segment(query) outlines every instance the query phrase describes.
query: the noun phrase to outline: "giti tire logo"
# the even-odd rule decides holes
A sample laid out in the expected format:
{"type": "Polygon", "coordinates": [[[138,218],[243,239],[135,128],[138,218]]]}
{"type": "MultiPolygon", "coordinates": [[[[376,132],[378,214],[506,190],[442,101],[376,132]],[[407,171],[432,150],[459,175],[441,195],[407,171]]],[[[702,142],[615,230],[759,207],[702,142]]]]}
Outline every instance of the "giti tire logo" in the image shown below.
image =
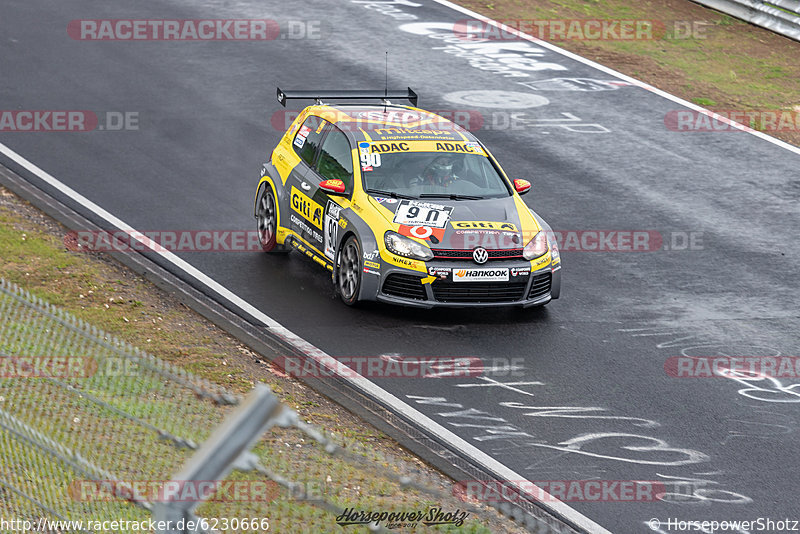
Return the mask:
{"type": "Polygon", "coordinates": [[[292,209],[301,215],[320,230],[323,228],[322,221],[322,216],[323,210],[322,206],[294,187],[292,185],[291,192],[291,201],[292,209]]]}
{"type": "Polygon", "coordinates": [[[515,224],[508,222],[478,221],[450,221],[453,228],[462,230],[467,229],[478,230],[500,230],[516,232],[517,228],[515,224]]]}

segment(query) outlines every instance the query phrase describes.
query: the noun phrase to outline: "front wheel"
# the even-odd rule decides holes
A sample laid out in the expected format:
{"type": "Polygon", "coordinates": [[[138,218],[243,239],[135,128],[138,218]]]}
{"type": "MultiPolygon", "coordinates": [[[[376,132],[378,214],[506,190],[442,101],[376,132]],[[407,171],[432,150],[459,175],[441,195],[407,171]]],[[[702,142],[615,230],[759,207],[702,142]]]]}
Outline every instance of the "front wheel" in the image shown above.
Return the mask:
{"type": "Polygon", "coordinates": [[[357,303],[361,282],[362,269],[361,266],[361,249],[358,241],[355,236],[350,236],[341,249],[338,256],[336,283],[337,291],[342,301],[351,307],[357,303]]]}
{"type": "Polygon", "coordinates": [[[274,194],[270,185],[265,183],[258,200],[256,214],[259,239],[262,249],[266,252],[273,252],[284,253],[289,251],[282,246],[277,244],[277,228],[278,224],[277,213],[277,206],[274,194]]]}

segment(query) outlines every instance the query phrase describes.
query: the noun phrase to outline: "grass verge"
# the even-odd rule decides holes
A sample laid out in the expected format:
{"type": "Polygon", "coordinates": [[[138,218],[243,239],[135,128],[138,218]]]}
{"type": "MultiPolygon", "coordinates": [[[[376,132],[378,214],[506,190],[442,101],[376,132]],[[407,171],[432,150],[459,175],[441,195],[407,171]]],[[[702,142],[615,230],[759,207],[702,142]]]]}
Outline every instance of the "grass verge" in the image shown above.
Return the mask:
{"type": "MultiPolygon", "coordinates": [[[[191,373],[244,395],[257,381],[266,383],[285,405],[295,409],[301,418],[357,445],[366,460],[362,463],[327,455],[296,430],[268,434],[255,450],[264,466],[291,479],[311,484],[328,500],[364,509],[396,511],[425,509],[429,506],[441,506],[446,512],[460,503],[453,497],[443,504],[427,495],[404,489],[377,471],[373,472],[368,467],[379,462],[400,474],[416,473],[425,484],[446,494],[452,493],[453,482],[401,448],[397,443],[299,382],[276,372],[245,346],[140,277],[103,255],[71,252],[63,244],[66,229],[0,186],[0,275],[95,326],[191,373]]],[[[321,532],[337,529],[332,516],[284,495],[269,505],[271,532],[321,532]]],[[[525,531],[489,507],[472,504],[482,511],[478,517],[473,513],[463,527],[442,527],[435,530],[475,533],[525,531]]],[[[199,511],[207,517],[233,516],[222,507],[206,503],[199,511]]],[[[257,511],[244,506],[235,514],[241,517],[257,511]]]]}
{"type": "Polygon", "coordinates": [[[530,21],[553,21],[580,19],[655,21],[651,39],[622,40],[548,39],[556,45],[714,111],[780,111],[792,119],[791,123],[777,121],[774,128],[755,122],[747,125],[800,147],[800,93],[797,88],[800,77],[800,43],[769,31],[685,0],[646,0],[639,2],[622,0],[458,0],[460,5],[514,27],[537,28],[530,21]]]}

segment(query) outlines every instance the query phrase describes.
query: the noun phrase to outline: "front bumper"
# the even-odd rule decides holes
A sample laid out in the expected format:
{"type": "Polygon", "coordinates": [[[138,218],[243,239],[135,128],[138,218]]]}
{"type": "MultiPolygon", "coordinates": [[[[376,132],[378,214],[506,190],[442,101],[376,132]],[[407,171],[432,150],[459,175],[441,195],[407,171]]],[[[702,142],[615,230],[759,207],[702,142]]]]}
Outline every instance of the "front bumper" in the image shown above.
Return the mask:
{"type": "Polygon", "coordinates": [[[451,273],[444,278],[438,278],[430,283],[422,283],[424,276],[419,272],[398,268],[386,268],[382,270],[375,299],[385,303],[423,308],[444,307],[454,308],[475,307],[505,307],[512,306],[527,307],[543,305],[560,296],[561,268],[559,263],[554,268],[550,264],[523,275],[512,276],[513,271],[531,271],[531,261],[497,261],[483,266],[485,268],[509,269],[509,281],[469,282],[454,282],[452,273],[460,269],[474,269],[476,265],[465,262],[428,262],[426,266],[430,272],[442,271],[451,273]]]}

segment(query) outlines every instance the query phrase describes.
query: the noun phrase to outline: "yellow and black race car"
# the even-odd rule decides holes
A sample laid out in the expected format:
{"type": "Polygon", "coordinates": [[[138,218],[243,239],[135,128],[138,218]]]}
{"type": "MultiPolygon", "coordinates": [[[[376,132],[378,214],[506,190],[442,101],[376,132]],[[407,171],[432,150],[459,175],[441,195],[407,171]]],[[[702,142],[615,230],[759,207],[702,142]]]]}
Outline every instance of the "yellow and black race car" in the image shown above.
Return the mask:
{"type": "Polygon", "coordinates": [[[520,306],[542,305],[559,296],[561,263],[557,246],[550,227],[519,198],[532,187],[526,179],[509,180],[486,147],[465,129],[437,115],[417,108],[390,104],[389,99],[407,99],[416,107],[417,96],[410,88],[406,91],[278,91],[278,101],[284,106],[287,99],[314,99],[317,103],[304,109],[286,132],[261,170],[253,208],[263,249],[271,253],[296,249],[332,272],[335,289],[347,305],[370,300],[417,307],[520,306]],[[382,101],[379,105],[351,104],[325,104],[324,100],[382,101]]]}

